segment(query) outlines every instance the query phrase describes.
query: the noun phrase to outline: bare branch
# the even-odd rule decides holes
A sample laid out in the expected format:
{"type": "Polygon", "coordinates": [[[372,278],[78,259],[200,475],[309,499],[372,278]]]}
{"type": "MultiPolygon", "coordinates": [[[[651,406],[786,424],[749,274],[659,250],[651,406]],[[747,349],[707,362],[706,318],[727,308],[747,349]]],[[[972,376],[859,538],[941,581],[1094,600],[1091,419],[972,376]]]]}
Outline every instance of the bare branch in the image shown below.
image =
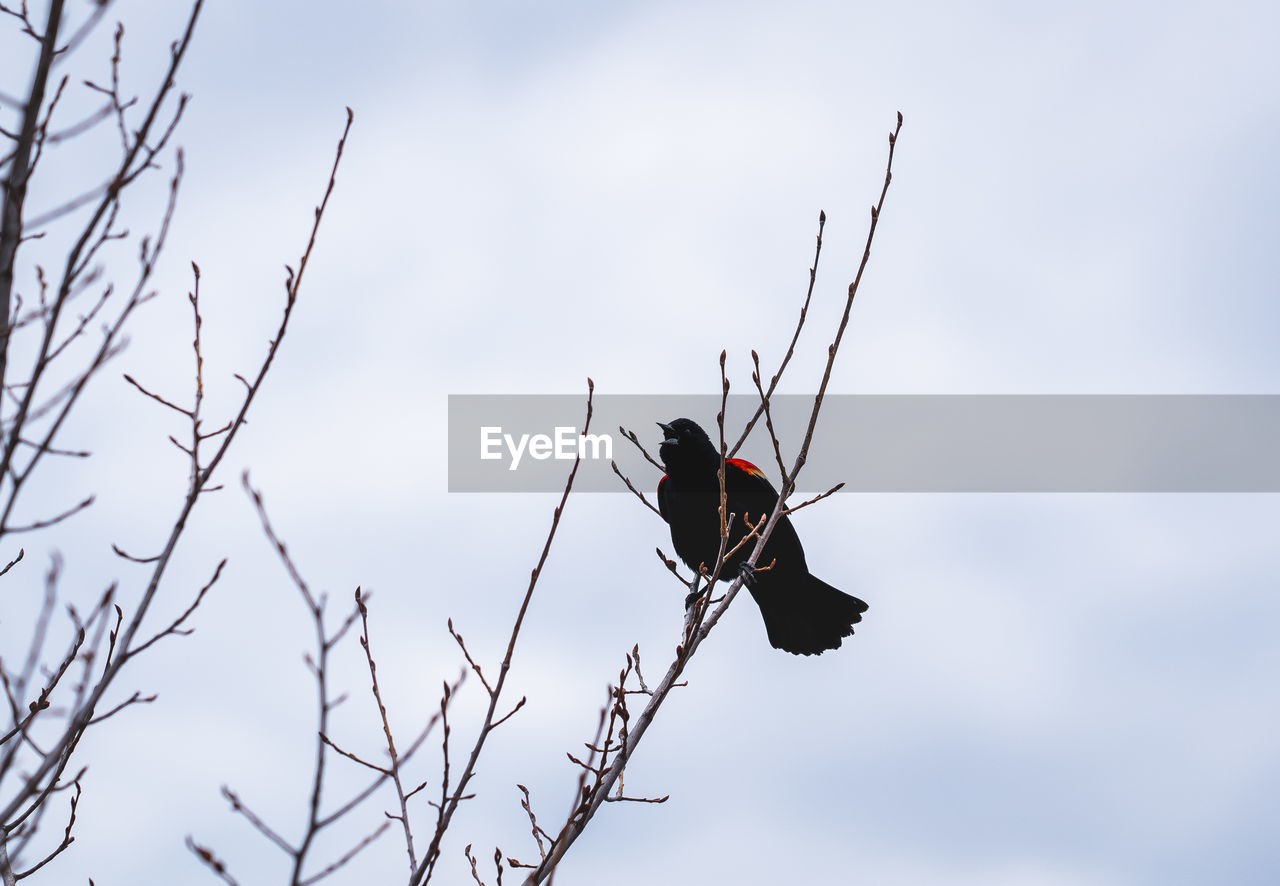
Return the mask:
{"type": "Polygon", "coordinates": [[[253,827],[284,851],[291,856],[296,855],[297,851],[290,843],[272,829],[258,816],[244,804],[236,793],[226,786],[222,786],[221,792],[231,805],[233,811],[245,817],[253,827]]]}
{"type": "Polygon", "coordinates": [[[216,857],[212,850],[196,843],[189,834],[185,839],[185,845],[200,861],[229,886],[238,886],[237,881],[229,874],[224,863],[216,857]]]}
{"type": "Polygon", "coordinates": [[[635,433],[619,425],[619,431],[638,448],[642,455],[649,463],[657,468],[661,471],[665,472],[664,466],[650,455],[641,443],[635,433]]]}
{"type": "MultiPolygon", "coordinates": [[[[39,794],[51,774],[65,766],[65,757],[93,718],[95,708],[124,665],[137,653],[132,644],[156,595],[176,545],[199,498],[230,447],[271,366],[286,330],[300,290],[301,274],[288,277],[286,305],[280,324],[252,383],[248,384],[239,410],[230,429],[222,436],[216,450],[193,478],[186,499],[155,562],[137,608],[119,633],[112,632],[112,649],[118,644],[119,655],[108,655],[108,663],[93,686],[78,703],[59,739],[25,780],[21,788],[11,793],[0,813],[0,821],[9,821],[32,796],[39,794]]],[[[157,92],[143,124],[133,130],[134,143],[121,170],[129,170],[135,158],[147,163],[171,135],[173,122],[154,144],[147,144],[148,135],[166,95],[172,88],[175,74],[188,46],[204,0],[195,0],[183,37],[173,45],[164,83],[157,92]]],[[[114,213],[115,200],[105,198],[76,245],[69,252],[62,287],[63,296],[94,250],[89,244],[91,233],[104,218],[114,213]]],[[[316,211],[300,267],[304,267],[315,244],[318,228],[335,184],[337,169],[352,121],[349,109],[347,123],[337,149],[324,198],[316,211]]],[[[172,215],[177,175],[170,187],[170,201],[154,248],[145,240],[140,251],[142,266],[140,281],[148,279],[172,215]]],[[[29,409],[35,380],[33,378],[16,415],[0,461],[0,477],[8,475],[22,418],[29,409]]],[[[125,314],[145,298],[141,284],[127,305],[125,314]]],[[[65,409],[43,442],[47,448],[66,413],[65,409]]],[[[124,186],[140,169],[121,173],[119,188],[124,186]]],[[[47,333],[43,353],[47,353],[49,337],[47,333]]],[[[56,324],[56,316],[51,316],[49,328],[56,324]]],[[[113,329],[118,330],[122,315],[113,329]]],[[[105,357],[101,348],[98,359],[105,357]]]]}
{"type": "Polygon", "coordinates": [[[35,873],[72,844],[75,838],[72,833],[76,818],[76,813],[81,793],[80,779],[84,772],[82,769],[72,782],[74,793],[71,798],[68,819],[64,832],[62,840],[56,848],[35,865],[14,876],[15,880],[23,879],[35,873]]]}
{"type": "Polygon", "coordinates": [[[543,829],[538,825],[536,817],[532,809],[530,793],[527,787],[521,784],[516,784],[522,795],[521,805],[529,818],[532,834],[536,841],[541,858],[546,859],[546,849],[543,842],[544,837],[549,844],[553,842],[553,838],[543,829]]]}
{"type": "Polygon", "coordinates": [[[139,391],[146,396],[167,407],[176,411],[189,418],[193,416],[193,412],[183,407],[177,405],[161,396],[154,393],[145,388],[130,375],[126,374],[123,377],[125,381],[132,385],[139,391]]]}
{"type": "MultiPolygon", "coordinates": [[[[386,708],[377,679],[377,667],[372,653],[368,622],[368,607],[358,587],[354,596],[361,620],[360,644],[365,653],[374,698],[379,711],[391,766],[378,770],[391,778],[396,791],[401,813],[396,817],[402,824],[411,874],[417,865],[408,806],[408,796],[405,792],[400,770],[400,762],[386,708]]],[[[462,638],[456,636],[460,645],[462,638]]]]}
{"type": "Polygon", "coordinates": [[[657,804],[666,803],[669,799],[671,795],[665,795],[658,798],[646,798],[614,795],[604,797],[606,802],[631,802],[657,804]]]}
{"type": "MultiPolygon", "coordinates": [[[[476,764],[488,736],[495,726],[494,721],[498,702],[510,668],[519,634],[536,586],[550,551],[562,513],[573,487],[574,480],[581,461],[580,449],[569,473],[560,503],[554,511],[552,523],[537,564],[531,572],[530,580],[510,635],[505,656],[501,664],[498,677],[491,692],[488,708],[470,755],[452,795],[442,798],[436,830],[424,857],[410,877],[409,886],[417,886],[429,879],[440,851],[440,843],[474,773],[476,764]]],[[[589,377],[586,416],[582,434],[588,433],[593,410],[594,383],[589,377]]]]}
{"type": "Polygon", "coordinates": [[[772,419],[770,404],[770,394],[765,392],[761,385],[759,360],[757,352],[753,349],[751,353],[753,362],[752,378],[760,397],[760,410],[762,410],[766,420],[766,424],[779,472],[779,477],[785,477],[787,473],[786,466],[781,453],[780,443],[772,419]]]}
{"type": "Polygon", "coordinates": [[[789,515],[803,508],[807,507],[832,495],[844,487],[845,483],[841,482],[824,492],[793,507],[788,508],[783,511],[784,516],[789,515]]]}
{"type": "Polygon", "coordinates": [[[95,496],[90,495],[79,503],[52,517],[21,526],[11,526],[5,527],[5,531],[11,533],[20,533],[33,531],[50,527],[62,522],[79,512],[91,506],[95,500],[95,496]]]}
{"type": "MultiPolygon", "coordinates": [[[[44,450],[47,454],[61,456],[77,458],[88,458],[92,453],[82,450],[68,450],[49,447],[44,450]]],[[[38,448],[42,445],[23,439],[19,439],[20,444],[34,448],[38,448]]]]}
{"type": "Polygon", "coordinates": [[[649,501],[643,493],[638,490],[626,476],[622,474],[615,461],[611,460],[610,464],[613,471],[624,483],[631,492],[640,499],[642,503],[661,518],[661,511],[651,503],[649,501]]]}
{"type": "Polygon", "coordinates": [[[321,741],[337,753],[342,756],[362,766],[373,770],[385,776],[389,776],[391,774],[389,769],[367,761],[355,754],[344,749],[339,746],[327,736],[322,734],[320,737],[321,741]]]}
{"type": "Polygon", "coordinates": [[[0,570],[0,576],[7,574],[14,566],[22,560],[25,555],[25,548],[20,548],[18,555],[0,570]]]}
{"type": "Polygon", "coordinates": [[[460,633],[456,632],[453,627],[451,618],[447,620],[447,629],[457,643],[464,655],[469,665],[475,673],[488,693],[492,695],[493,689],[484,677],[481,667],[474,660],[467,649],[460,633]]]}
{"type": "MultiPolygon", "coordinates": [[[[322,829],[345,816],[371,796],[385,781],[388,776],[380,775],[345,803],[341,804],[332,812],[318,822],[317,826],[322,829]]],[[[436,712],[406,749],[399,756],[401,765],[410,760],[423,745],[440,718],[440,713],[436,712]]],[[[464,681],[466,672],[464,670],[450,687],[450,697],[454,696],[464,681]]],[[[423,789],[424,784],[405,794],[406,799],[423,789]]]]}
{"type": "Polygon", "coordinates": [[[358,854],[370,845],[390,827],[390,822],[383,822],[376,829],[361,840],[351,849],[329,865],[314,875],[300,881],[299,886],[309,886],[332,874],[347,864],[358,854]]]}
{"type": "Polygon", "coordinates": [[[730,451],[730,456],[734,455],[744,443],[764,410],[764,405],[774,393],[776,386],[791,358],[805,321],[816,281],[816,274],[822,247],[822,235],[826,220],[825,212],[820,210],[813,263],[809,271],[809,282],[806,294],[792,339],[776,373],[772,376],[768,389],[762,397],[762,403],[748,422],[741,435],[730,451]]]}
{"type": "Polygon", "coordinates": [[[103,714],[96,716],[89,720],[87,725],[93,725],[103,721],[114,715],[124,709],[135,704],[148,704],[153,702],[159,697],[155,694],[148,696],[142,696],[140,692],[134,692],[129,698],[113,707],[103,714]]]}
{"type": "Polygon", "coordinates": [[[480,886],[487,886],[480,878],[477,869],[477,861],[471,853],[472,844],[468,843],[464,848],[464,853],[470,864],[470,868],[471,874],[475,882],[480,886]]]}
{"type": "MultiPolygon", "coordinates": [[[[35,146],[36,131],[56,47],[56,41],[64,5],[63,0],[52,0],[49,5],[47,21],[30,93],[22,104],[23,117],[14,154],[9,166],[9,176],[0,190],[0,295],[0,376],[0,389],[5,382],[9,339],[9,322],[16,251],[22,234],[22,212],[26,196],[31,166],[31,153],[35,146]]],[[[27,21],[28,32],[34,34],[27,21]]]]}
{"type": "Polygon", "coordinates": [[[490,728],[495,729],[509,719],[523,707],[527,701],[527,697],[523,696],[513,709],[505,715],[494,722],[490,728]]]}
{"type": "Polygon", "coordinates": [[[144,564],[153,563],[159,561],[162,555],[157,555],[150,557],[139,557],[129,554],[113,542],[112,547],[113,552],[122,558],[140,564],[144,564]]]}

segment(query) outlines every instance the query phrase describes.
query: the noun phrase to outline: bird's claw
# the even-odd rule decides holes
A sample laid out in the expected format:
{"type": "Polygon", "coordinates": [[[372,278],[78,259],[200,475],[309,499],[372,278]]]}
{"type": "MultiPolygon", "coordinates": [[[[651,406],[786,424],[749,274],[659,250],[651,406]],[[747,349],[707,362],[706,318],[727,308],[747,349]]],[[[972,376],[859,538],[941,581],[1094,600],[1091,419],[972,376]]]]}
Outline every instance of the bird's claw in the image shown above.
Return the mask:
{"type": "Polygon", "coordinates": [[[698,599],[703,595],[703,591],[696,591],[688,594],[685,600],[685,607],[686,611],[690,610],[695,604],[698,599]]]}
{"type": "Polygon", "coordinates": [[[749,587],[754,587],[757,581],[756,568],[749,563],[745,561],[740,565],[740,573],[744,584],[749,587]]]}

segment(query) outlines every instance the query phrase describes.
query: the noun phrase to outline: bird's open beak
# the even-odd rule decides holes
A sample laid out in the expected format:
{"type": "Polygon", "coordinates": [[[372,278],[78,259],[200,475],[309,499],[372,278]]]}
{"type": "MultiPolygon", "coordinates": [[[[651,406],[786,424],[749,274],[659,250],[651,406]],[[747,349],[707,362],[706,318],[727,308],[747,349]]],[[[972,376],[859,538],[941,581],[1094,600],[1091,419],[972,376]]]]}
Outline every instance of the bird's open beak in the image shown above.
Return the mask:
{"type": "Polygon", "coordinates": [[[664,434],[664,443],[667,440],[677,440],[677,435],[671,426],[665,423],[657,422],[658,425],[664,434]]]}

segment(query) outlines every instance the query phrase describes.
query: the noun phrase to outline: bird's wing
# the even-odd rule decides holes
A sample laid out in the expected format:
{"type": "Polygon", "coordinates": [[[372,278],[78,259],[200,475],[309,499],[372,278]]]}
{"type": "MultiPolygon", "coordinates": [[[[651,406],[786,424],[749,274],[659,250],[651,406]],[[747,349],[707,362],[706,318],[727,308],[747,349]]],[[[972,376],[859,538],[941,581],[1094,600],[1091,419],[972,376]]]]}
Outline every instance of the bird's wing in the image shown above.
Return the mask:
{"type": "Polygon", "coordinates": [[[748,494],[758,494],[769,493],[776,503],[777,492],[768,479],[763,470],[752,463],[743,459],[732,458],[726,460],[726,488],[748,494]]]}
{"type": "MultiPolygon", "coordinates": [[[[745,514],[739,514],[738,519],[749,519],[753,524],[772,512],[777,503],[778,493],[761,469],[747,461],[735,458],[726,460],[726,492],[731,501],[731,510],[743,510],[745,514]]],[[[786,568],[806,568],[802,544],[788,517],[783,515],[776,526],[770,540],[767,556],[788,561],[786,568]]]]}
{"type": "Polygon", "coordinates": [[[766,485],[768,482],[766,476],[763,470],[745,459],[733,458],[726,459],[726,464],[738,469],[765,481],[766,485]]]}
{"type": "Polygon", "coordinates": [[[736,507],[745,507],[753,520],[758,520],[761,515],[771,512],[777,501],[778,494],[762,470],[746,460],[734,458],[726,460],[726,492],[736,507]]]}

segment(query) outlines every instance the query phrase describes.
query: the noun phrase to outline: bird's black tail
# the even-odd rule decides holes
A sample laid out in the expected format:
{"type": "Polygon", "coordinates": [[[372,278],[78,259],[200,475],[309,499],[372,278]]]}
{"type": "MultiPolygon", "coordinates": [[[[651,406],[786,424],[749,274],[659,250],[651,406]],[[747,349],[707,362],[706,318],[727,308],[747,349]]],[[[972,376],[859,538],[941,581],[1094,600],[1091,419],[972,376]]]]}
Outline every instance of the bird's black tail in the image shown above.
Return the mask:
{"type": "Polygon", "coordinates": [[[860,599],[842,592],[808,573],[787,577],[785,582],[759,581],[749,588],[761,610],[770,642],[774,647],[794,654],[813,655],[841,647],[843,637],[854,635],[853,625],[859,623],[868,605],[860,599]]]}

